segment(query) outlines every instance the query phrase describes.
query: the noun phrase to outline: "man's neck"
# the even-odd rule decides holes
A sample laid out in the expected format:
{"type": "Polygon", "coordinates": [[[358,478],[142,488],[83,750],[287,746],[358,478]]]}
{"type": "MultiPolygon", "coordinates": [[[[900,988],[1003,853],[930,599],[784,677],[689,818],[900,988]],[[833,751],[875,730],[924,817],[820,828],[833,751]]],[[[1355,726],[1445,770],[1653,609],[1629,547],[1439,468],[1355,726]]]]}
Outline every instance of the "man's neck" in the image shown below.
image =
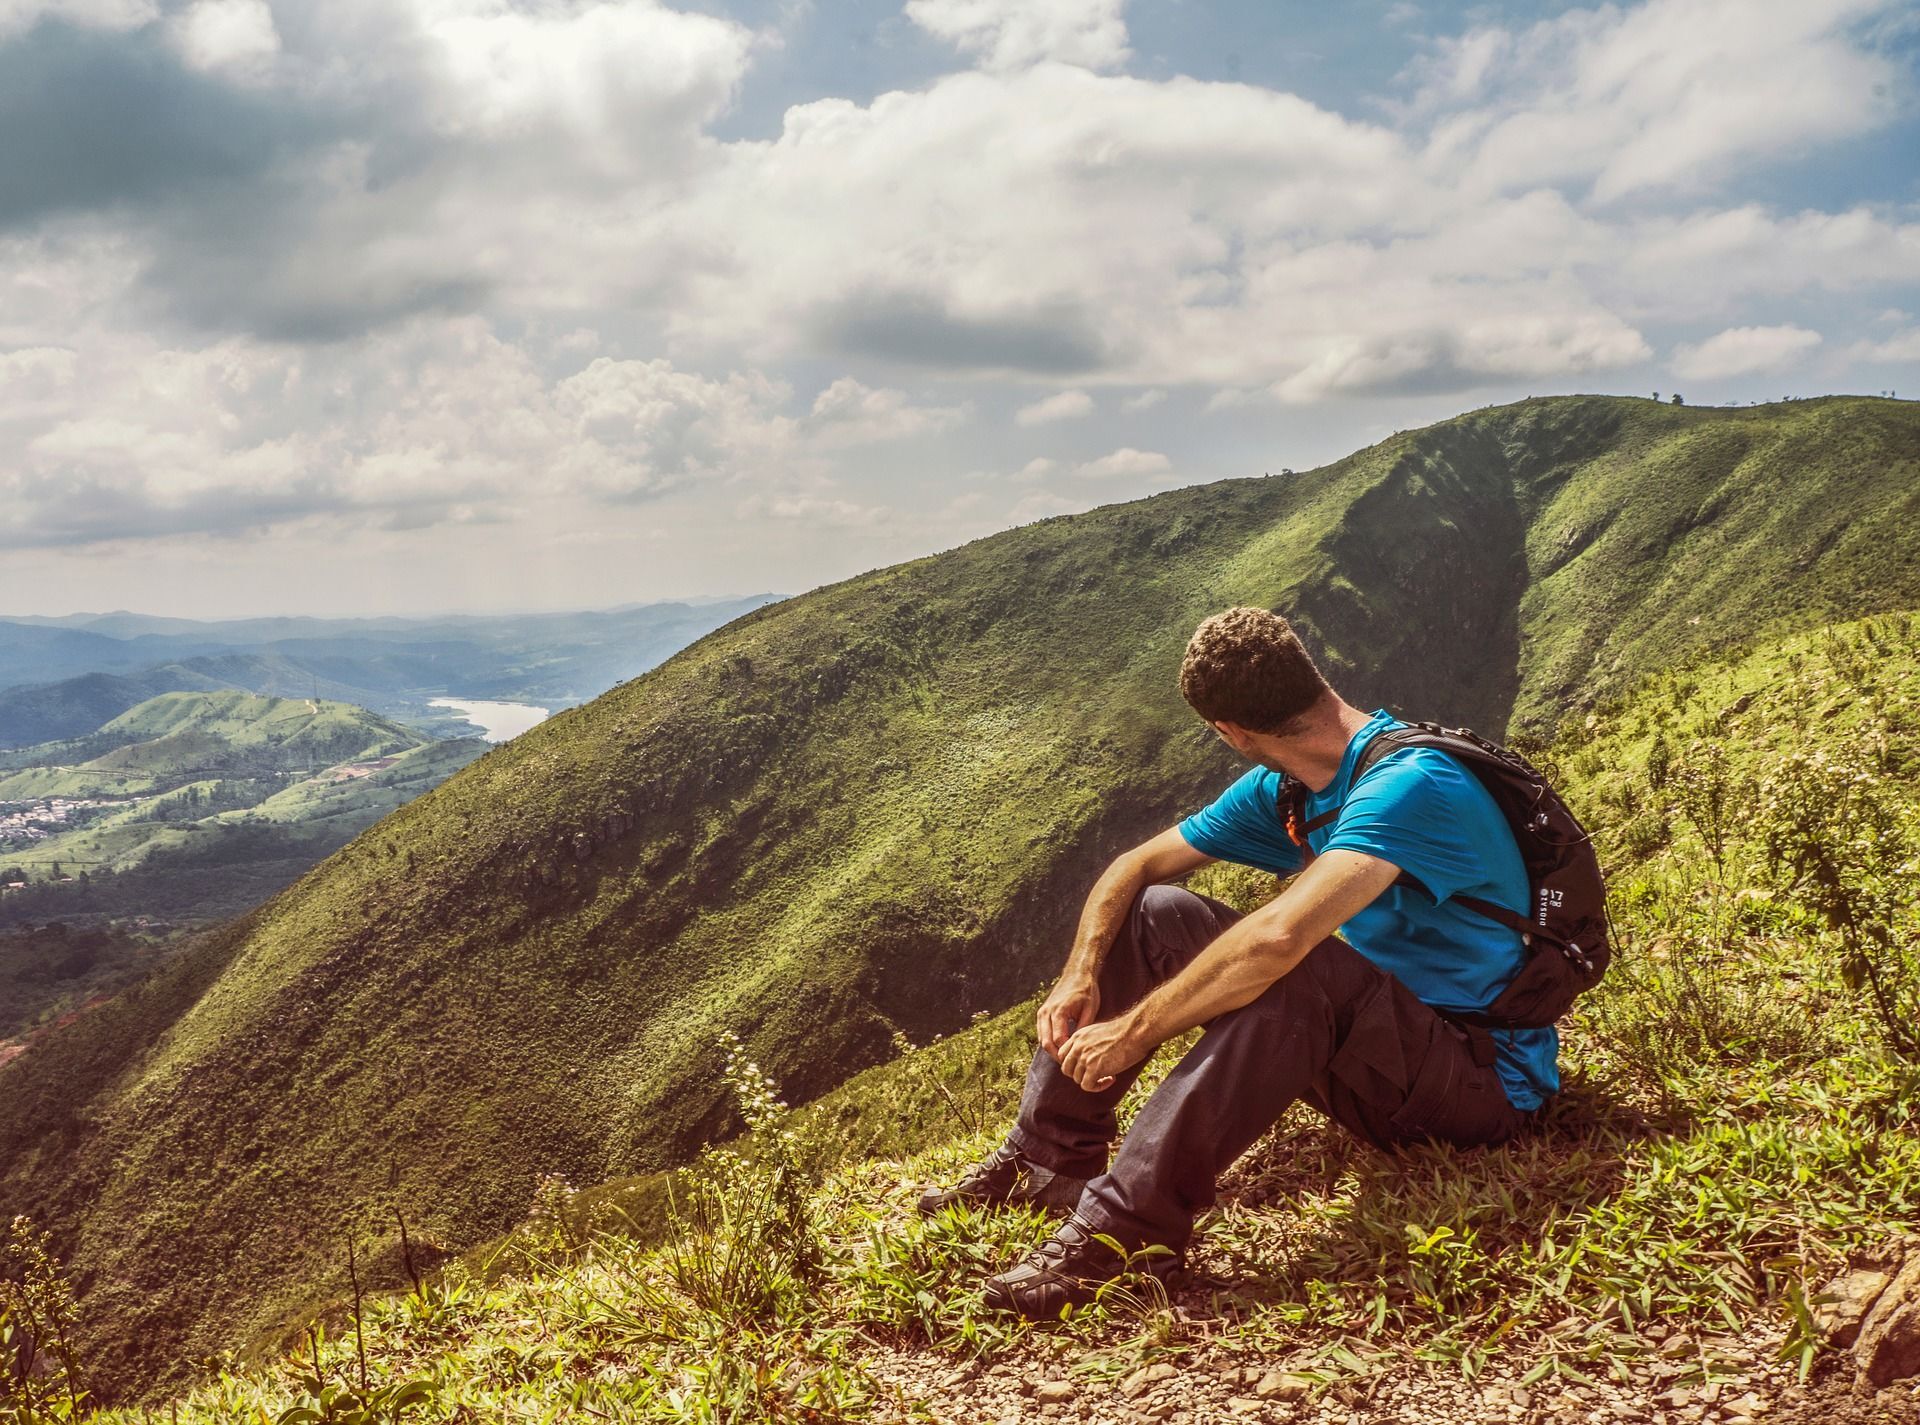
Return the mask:
{"type": "Polygon", "coordinates": [[[1272,739],[1266,751],[1271,753],[1271,764],[1295,777],[1315,793],[1325,790],[1336,777],[1348,747],[1354,737],[1370,720],[1370,715],[1335,697],[1331,707],[1317,714],[1309,727],[1294,736],[1272,739]]]}

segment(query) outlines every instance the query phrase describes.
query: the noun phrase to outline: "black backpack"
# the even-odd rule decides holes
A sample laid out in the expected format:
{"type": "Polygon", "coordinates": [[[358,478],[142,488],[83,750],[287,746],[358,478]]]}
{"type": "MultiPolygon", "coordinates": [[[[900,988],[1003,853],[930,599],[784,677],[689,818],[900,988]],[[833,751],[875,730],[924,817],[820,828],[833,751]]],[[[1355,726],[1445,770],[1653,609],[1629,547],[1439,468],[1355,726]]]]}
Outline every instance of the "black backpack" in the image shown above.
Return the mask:
{"type": "MultiPolygon", "coordinates": [[[[1590,837],[1542,774],[1520,755],[1465,729],[1449,729],[1430,723],[1415,723],[1377,733],[1357,757],[1348,791],[1388,753],[1406,747],[1436,747],[1454,756],[1482,782],[1507,820],[1525,865],[1534,904],[1531,920],[1479,897],[1454,896],[1455,902],[1520,934],[1528,956],[1521,970],[1482,1013],[1445,1012],[1451,1020],[1483,1028],[1513,1029],[1547,1027],[1569,1011],[1575,997],[1598,983],[1612,959],[1603,875],[1590,837]]],[[[1280,809],[1290,837],[1310,856],[1305,834],[1338,820],[1340,807],[1309,821],[1305,818],[1306,786],[1287,776],[1280,791],[1280,809]]],[[[1432,893],[1404,871],[1394,884],[1432,893]]]]}

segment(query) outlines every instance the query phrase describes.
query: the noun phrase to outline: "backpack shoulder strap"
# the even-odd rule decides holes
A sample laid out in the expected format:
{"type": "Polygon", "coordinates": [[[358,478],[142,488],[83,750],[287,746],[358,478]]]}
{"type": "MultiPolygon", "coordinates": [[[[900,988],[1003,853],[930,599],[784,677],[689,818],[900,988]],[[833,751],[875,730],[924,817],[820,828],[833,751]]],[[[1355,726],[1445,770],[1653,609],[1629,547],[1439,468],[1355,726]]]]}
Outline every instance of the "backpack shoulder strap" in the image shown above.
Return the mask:
{"type": "MultiPolygon", "coordinates": [[[[1344,809],[1345,802],[1309,820],[1304,812],[1309,789],[1296,778],[1287,775],[1279,792],[1281,816],[1290,840],[1301,850],[1305,861],[1311,862],[1313,852],[1307,841],[1308,834],[1335,823],[1344,809]]],[[[1348,796],[1366,773],[1392,752],[1404,747],[1422,745],[1431,737],[1431,729],[1423,724],[1389,728],[1374,734],[1362,748],[1354,764],[1347,788],[1348,796]]],[[[1432,894],[1418,878],[1402,870],[1393,885],[1418,890],[1432,898],[1432,894]]]]}
{"type": "MultiPolygon", "coordinates": [[[[1306,816],[1307,786],[1297,778],[1287,774],[1283,780],[1279,793],[1279,810],[1288,835],[1295,845],[1305,850],[1307,835],[1337,821],[1345,803],[1310,819],[1306,816]]],[[[1407,729],[1385,729],[1371,737],[1356,759],[1348,785],[1349,795],[1362,776],[1385,755],[1404,742],[1388,741],[1407,729]]]]}

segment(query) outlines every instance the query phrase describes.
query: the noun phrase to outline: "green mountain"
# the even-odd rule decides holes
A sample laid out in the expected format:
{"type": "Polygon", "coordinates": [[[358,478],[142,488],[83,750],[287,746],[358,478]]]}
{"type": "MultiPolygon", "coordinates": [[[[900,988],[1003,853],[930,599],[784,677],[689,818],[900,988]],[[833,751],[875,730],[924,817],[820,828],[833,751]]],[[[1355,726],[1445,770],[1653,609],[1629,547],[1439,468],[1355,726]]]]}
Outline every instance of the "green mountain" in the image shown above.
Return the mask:
{"type": "Polygon", "coordinates": [[[84,738],[0,754],[0,885],[0,926],[53,920],[129,918],[207,924],[256,905],[388,813],[474,759],[483,748],[477,739],[438,740],[353,705],[222,692],[167,693],[142,702],[84,738]]]}
{"type": "Polygon", "coordinates": [[[1756,637],[1919,603],[1920,413],[1898,402],[1844,398],[1739,410],[1669,408],[1642,400],[1571,396],[1488,410],[1406,434],[1302,476],[1224,482],[1019,529],[748,614],[651,672],[504,745],[382,822],[244,923],[207,937],[165,972],[0,1072],[0,1206],[52,1221],[88,1284],[109,1380],[151,1387],[222,1347],[270,1338],[333,1288],[342,1213],[394,1202],[428,1239],[459,1247],[519,1221],[542,1172],[590,1182],[673,1164],[732,1121],[718,1081],[717,1033],[733,1027],[791,1095],[808,1099],[891,1054],[896,1031],[921,1038],[1021,1000],[1056,969],[1085,884],[1110,855],[1190,809],[1236,771],[1174,690],[1180,648],[1199,618],[1233,602],[1285,607],[1353,698],[1534,738],[1633,689],[1647,673],[1756,637]]]}
{"type": "Polygon", "coordinates": [[[47,797],[100,798],[133,793],[163,795],[203,778],[268,778],[392,755],[428,744],[429,736],[348,704],[259,697],[239,692],[162,693],[115,717],[86,737],[21,749],[0,756],[0,803],[47,797]]]}
{"type": "MultiPolygon", "coordinates": [[[[426,689],[412,692],[375,677],[380,686],[366,686],[347,681],[280,654],[223,652],[150,666],[130,674],[92,673],[63,681],[12,687],[0,692],[0,748],[17,748],[82,737],[142,702],[163,693],[230,691],[299,699],[314,697],[353,704],[418,727],[446,717],[429,707],[426,689]]],[[[335,671],[365,674],[373,670],[349,666],[335,671]]]]}

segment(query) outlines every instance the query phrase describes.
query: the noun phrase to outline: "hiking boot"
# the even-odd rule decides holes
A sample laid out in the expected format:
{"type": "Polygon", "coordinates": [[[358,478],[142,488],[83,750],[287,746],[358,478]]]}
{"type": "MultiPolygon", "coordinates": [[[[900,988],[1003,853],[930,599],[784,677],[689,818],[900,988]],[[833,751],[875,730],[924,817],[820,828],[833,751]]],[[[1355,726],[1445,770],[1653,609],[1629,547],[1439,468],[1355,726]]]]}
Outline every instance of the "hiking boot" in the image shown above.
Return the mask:
{"type": "MultiPolygon", "coordinates": [[[[1015,1266],[989,1279],[982,1300],[991,1309],[1013,1312],[1033,1321],[1058,1320],[1065,1308],[1090,1304],[1102,1286],[1129,1270],[1124,1256],[1096,1238],[1093,1226],[1075,1213],[1046,1241],[1025,1255],[1015,1266]]],[[[1135,1267],[1164,1280],[1176,1267],[1179,1257],[1158,1253],[1137,1258],[1135,1267]]]]}
{"type": "Polygon", "coordinates": [[[1071,1212],[1077,1204],[1087,1181],[1061,1174],[1025,1158],[1015,1146],[1006,1142],[973,1168],[951,1188],[930,1190],[918,1200],[919,1212],[929,1216],[956,1202],[976,1206],[1008,1204],[1029,1204],[1071,1212]]]}

